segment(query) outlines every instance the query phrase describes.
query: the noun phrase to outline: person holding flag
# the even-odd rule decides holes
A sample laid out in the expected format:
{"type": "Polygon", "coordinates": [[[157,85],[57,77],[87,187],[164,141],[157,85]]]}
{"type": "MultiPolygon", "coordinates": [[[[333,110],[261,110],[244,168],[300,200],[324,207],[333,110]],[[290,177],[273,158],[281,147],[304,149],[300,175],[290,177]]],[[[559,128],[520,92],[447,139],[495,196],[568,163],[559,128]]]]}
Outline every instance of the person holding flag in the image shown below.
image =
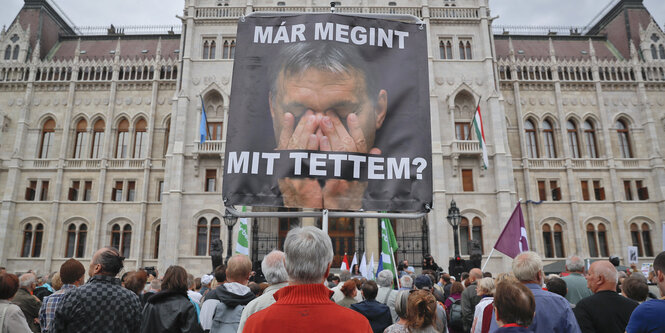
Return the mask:
{"type": "Polygon", "coordinates": [[[489,255],[487,260],[481,269],[483,272],[491,256],[495,249],[514,259],[518,255],[521,253],[529,250],[525,225],[520,202],[518,201],[517,205],[489,255]]]}

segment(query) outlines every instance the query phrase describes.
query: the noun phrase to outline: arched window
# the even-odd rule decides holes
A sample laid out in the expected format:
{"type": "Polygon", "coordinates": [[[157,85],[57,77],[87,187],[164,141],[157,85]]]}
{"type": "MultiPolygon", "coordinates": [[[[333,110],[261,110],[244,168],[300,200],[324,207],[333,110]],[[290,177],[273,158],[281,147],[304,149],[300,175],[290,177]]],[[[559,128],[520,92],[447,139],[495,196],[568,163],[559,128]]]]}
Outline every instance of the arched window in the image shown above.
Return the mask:
{"type": "Polygon", "coordinates": [[[78,121],[76,126],[75,143],[73,158],[81,158],[83,154],[85,144],[87,141],[87,122],[84,118],[78,121]]]}
{"type": "Polygon", "coordinates": [[[602,223],[600,223],[597,228],[597,235],[599,248],[601,257],[608,257],[609,255],[609,251],[607,239],[607,233],[605,225],[602,223]]]}
{"type": "Polygon", "coordinates": [[[148,141],[146,129],[147,125],[146,121],[143,119],[141,119],[136,122],[134,132],[135,130],[134,147],[134,151],[133,158],[145,158],[147,151],[147,141],[148,141]]]}
{"type": "Polygon", "coordinates": [[[463,42],[461,40],[459,43],[459,56],[462,60],[466,59],[465,54],[465,47],[463,42]]]}
{"type": "Polygon", "coordinates": [[[654,256],[651,240],[650,231],[650,227],[647,223],[643,223],[642,226],[642,239],[644,250],[645,256],[650,257],[654,256]]]}
{"type": "Polygon", "coordinates": [[[468,219],[466,217],[462,217],[461,220],[459,227],[459,237],[460,253],[463,255],[468,255],[469,253],[468,249],[469,239],[470,241],[469,223],[468,219]]]}
{"type": "Polygon", "coordinates": [[[127,119],[123,119],[119,122],[118,129],[115,158],[127,158],[127,150],[129,142],[128,134],[129,130],[129,123],[127,119]]]}
{"type": "Polygon", "coordinates": [[[197,221],[196,256],[203,256],[207,255],[207,251],[208,247],[207,245],[208,237],[208,224],[206,218],[202,217],[197,221]]]}
{"type": "Polygon", "coordinates": [[[526,138],[527,156],[530,158],[539,158],[535,127],[531,120],[526,120],[525,125],[526,138]]]}
{"type": "Polygon", "coordinates": [[[120,247],[121,239],[121,230],[119,225],[115,223],[112,227],[111,234],[111,246],[117,249],[121,248],[120,247]]]}
{"type": "Polygon", "coordinates": [[[17,60],[19,55],[19,46],[17,45],[16,44],[13,51],[12,58],[13,60],[17,60]]]}
{"type": "Polygon", "coordinates": [[[76,226],[74,223],[70,223],[67,229],[67,233],[65,251],[65,256],[66,258],[70,258],[74,256],[75,247],[76,239],[76,226]]]}
{"type": "Polygon", "coordinates": [[[21,250],[21,257],[39,257],[41,253],[41,248],[44,230],[43,225],[39,222],[35,227],[33,232],[33,226],[29,223],[25,225],[23,232],[23,242],[21,250]]]}
{"type": "Polygon", "coordinates": [[[123,257],[127,258],[130,256],[131,242],[132,227],[128,224],[127,223],[123,228],[122,235],[122,241],[121,245],[119,249],[123,257]]]}
{"type": "Polygon", "coordinates": [[[602,223],[598,224],[597,229],[593,224],[589,223],[586,227],[587,233],[587,237],[589,252],[590,257],[605,257],[609,256],[609,251],[607,239],[607,231],[605,225],[602,223]]]}
{"type": "Polygon", "coordinates": [[[565,257],[565,251],[563,241],[563,228],[559,223],[555,223],[552,228],[549,223],[545,223],[542,227],[543,242],[545,257],[550,258],[556,257],[561,258],[565,257]]]}
{"type": "Polygon", "coordinates": [[[452,44],[450,40],[441,40],[439,45],[440,53],[440,58],[443,59],[447,59],[449,60],[453,58],[452,55],[452,44]]]}
{"type": "Polygon", "coordinates": [[[472,59],[472,55],[471,44],[468,40],[466,43],[466,59],[472,59]]]}
{"type": "Polygon", "coordinates": [[[479,242],[482,253],[484,253],[484,249],[482,231],[482,222],[480,218],[475,216],[472,220],[472,239],[479,242]]]}
{"type": "Polygon", "coordinates": [[[43,125],[42,129],[41,138],[41,143],[40,147],[39,158],[49,158],[49,153],[53,144],[55,127],[55,121],[52,119],[48,119],[43,125]]]}
{"type": "Polygon", "coordinates": [[[65,257],[70,258],[75,257],[80,258],[84,257],[85,253],[85,248],[87,236],[87,225],[82,224],[77,228],[76,224],[72,223],[68,225],[67,234],[66,244],[65,251],[66,249],[65,257]]]}
{"type": "Polygon", "coordinates": [[[589,158],[598,158],[597,144],[596,140],[594,124],[587,119],[584,123],[584,131],[586,148],[589,158]]]}
{"type": "Polygon", "coordinates": [[[164,139],[163,156],[165,157],[167,153],[168,149],[170,132],[171,123],[170,119],[168,119],[166,125],[164,139]]]}
{"type": "Polygon", "coordinates": [[[221,236],[220,219],[216,217],[211,219],[211,224],[210,228],[209,247],[209,251],[213,240],[218,239],[220,239],[221,236]]]}
{"type": "Polygon", "coordinates": [[[567,129],[570,149],[573,158],[580,158],[579,143],[577,129],[576,124],[572,120],[568,120],[567,123],[567,129]]]}
{"type": "Polygon", "coordinates": [[[236,44],[235,40],[232,40],[230,46],[230,59],[234,59],[235,57],[235,52],[236,44]]]}
{"type": "Polygon", "coordinates": [[[548,158],[556,158],[556,155],[554,139],[554,133],[552,125],[549,120],[544,120],[543,124],[544,144],[546,156],[548,158]]]}
{"type": "Polygon", "coordinates": [[[101,118],[94,123],[93,130],[93,141],[92,146],[91,153],[90,157],[94,159],[101,158],[102,153],[104,136],[105,127],[105,123],[101,118]]]}
{"type": "Polygon", "coordinates": [[[213,39],[210,44],[210,59],[215,59],[216,45],[216,43],[213,39]]]}
{"type": "Polygon", "coordinates": [[[629,130],[624,121],[625,120],[618,120],[616,124],[620,150],[622,158],[633,158],[630,142],[629,130]]]}
{"type": "Polygon", "coordinates": [[[653,251],[650,232],[650,227],[647,223],[643,223],[640,228],[635,222],[630,225],[632,245],[638,247],[638,256],[643,257],[643,256],[652,257],[653,255],[653,251]]]}
{"type": "Polygon", "coordinates": [[[587,232],[587,238],[589,250],[589,253],[590,257],[599,257],[598,246],[595,235],[595,228],[592,224],[588,224],[586,228],[587,232]]]}
{"type": "Polygon", "coordinates": [[[664,47],[661,43],[658,48],[659,50],[660,59],[665,59],[665,45],[664,47]]]}
{"type": "Polygon", "coordinates": [[[6,60],[10,60],[11,58],[11,51],[12,49],[10,45],[7,45],[6,49],[5,50],[4,59],[6,60]]]}
{"type": "Polygon", "coordinates": [[[658,59],[658,56],[655,44],[651,44],[650,48],[651,50],[652,59],[658,59]]]}
{"type": "Polygon", "coordinates": [[[210,49],[209,41],[205,40],[203,44],[203,51],[202,58],[205,59],[209,59],[209,55],[210,49]]]}
{"type": "Polygon", "coordinates": [[[161,224],[158,224],[155,229],[154,234],[154,238],[153,255],[153,259],[158,259],[159,251],[159,244],[160,238],[161,224]]]}

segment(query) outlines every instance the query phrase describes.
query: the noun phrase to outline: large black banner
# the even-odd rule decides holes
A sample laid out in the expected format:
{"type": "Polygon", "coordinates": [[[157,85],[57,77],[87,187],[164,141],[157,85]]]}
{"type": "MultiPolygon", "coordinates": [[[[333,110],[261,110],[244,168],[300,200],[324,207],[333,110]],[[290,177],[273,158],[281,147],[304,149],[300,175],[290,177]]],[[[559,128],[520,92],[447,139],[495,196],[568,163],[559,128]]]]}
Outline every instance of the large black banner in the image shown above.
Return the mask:
{"type": "Polygon", "coordinates": [[[431,145],[426,30],[423,25],[371,18],[332,14],[306,14],[277,17],[248,17],[238,26],[224,170],[223,195],[228,205],[277,206],[350,210],[422,211],[432,200],[431,145]]]}

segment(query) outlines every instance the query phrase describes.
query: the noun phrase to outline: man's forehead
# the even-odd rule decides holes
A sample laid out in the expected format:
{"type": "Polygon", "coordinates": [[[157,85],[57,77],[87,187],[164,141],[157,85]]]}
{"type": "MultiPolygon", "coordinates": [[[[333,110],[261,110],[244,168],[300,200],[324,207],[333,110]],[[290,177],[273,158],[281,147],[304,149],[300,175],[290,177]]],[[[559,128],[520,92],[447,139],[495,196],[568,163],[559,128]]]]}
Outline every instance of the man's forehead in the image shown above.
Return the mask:
{"type": "Polygon", "coordinates": [[[366,92],[366,84],[365,79],[361,72],[350,68],[344,71],[334,71],[325,69],[311,68],[307,68],[299,71],[291,71],[287,72],[283,70],[279,73],[277,80],[277,86],[282,94],[288,86],[298,86],[310,88],[328,88],[332,89],[341,88],[351,88],[359,95],[366,92]]]}

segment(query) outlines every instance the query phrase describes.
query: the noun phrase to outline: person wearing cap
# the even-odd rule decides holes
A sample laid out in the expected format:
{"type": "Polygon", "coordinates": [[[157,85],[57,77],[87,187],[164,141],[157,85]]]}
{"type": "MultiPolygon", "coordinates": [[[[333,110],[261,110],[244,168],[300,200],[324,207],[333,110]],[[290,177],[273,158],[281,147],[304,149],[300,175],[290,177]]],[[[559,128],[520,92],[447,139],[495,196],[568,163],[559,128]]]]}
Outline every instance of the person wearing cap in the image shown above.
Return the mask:
{"type": "Polygon", "coordinates": [[[374,333],[380,333],[382,332],[393,323],[389,307],[386,305],[376,301],[376,296],[378,292],[378,286],[375,281],[370,280],[364,283],[361,288],[362,290],[362,295],[365,300],[351,305],[350,308],[360,313],[367,318],[374,333]]]}
{"type": "Polygon", "coordinates": [[[41,332],[48,332],[55,315],[55,311],[67,292],[82,285],[85,280],[85,268],[78,260],[71,258],[62,264],[60,268],[59,274],[63,284],[59,290],[49,296],[45,297],[42,305],[39,311],[39,317],[41,328],[41,332]]]}
{"type": "MultiPolygon", "coordinates": [[[[447,319],[445,310],[443,306],[440,302],[437,302],[436,311],[436,318],[435,325],[438,332],[447,332],[447,319]]],[[[414,282],[415,288],[419,290],[425,290],[433,294],[433,282],[428,275],[420,275],[416,277],[414,282]]]]}
{"type": "Polygon", "coordinates": [[[207,293],[210,289],[210,285],[212,281],[215,278],[211,275],[207,274],[201,277],[201,287],[198,292],[202,295],[201,299],[204,299],[207,293]]]}

